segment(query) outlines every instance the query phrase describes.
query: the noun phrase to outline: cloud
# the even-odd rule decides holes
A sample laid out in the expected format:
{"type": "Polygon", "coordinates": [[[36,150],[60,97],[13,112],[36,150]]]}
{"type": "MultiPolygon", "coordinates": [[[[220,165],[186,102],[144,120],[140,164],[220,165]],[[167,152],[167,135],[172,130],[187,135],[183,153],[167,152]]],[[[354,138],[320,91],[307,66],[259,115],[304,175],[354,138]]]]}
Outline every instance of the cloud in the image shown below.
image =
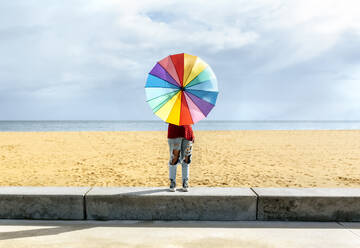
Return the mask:
{"type": "Polygon", "coordinates": [[[357,110],[360,103],[358,91],[360,56],[360,4],[356,1],[335,1],[331,0],[303,1],[234,1],[171,1],[147,0],[126,2],[122,1],[79,0],[68,2],[50,0],[45,2],[15,0],[0,3],[0,55],[0,119],[157,119],[145,102],[144,86],[147,74],[155,62],[169,54],[185,52],[199,56],[211,65],[218,78],[220,92],[216,106],[210,114],[208,119],[360,119],[360,114],[357,110]]]}

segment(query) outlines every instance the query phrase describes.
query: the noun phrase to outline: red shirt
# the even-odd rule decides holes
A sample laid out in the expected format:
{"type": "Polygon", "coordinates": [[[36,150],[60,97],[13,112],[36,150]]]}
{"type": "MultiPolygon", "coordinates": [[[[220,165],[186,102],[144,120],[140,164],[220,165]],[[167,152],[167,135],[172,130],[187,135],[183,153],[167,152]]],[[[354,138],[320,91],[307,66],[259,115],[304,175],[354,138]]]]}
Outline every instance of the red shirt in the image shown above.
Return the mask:
{"type": "Polygon", "coordinates": [[[191,125],[187,125],[179,126],[172,124],[169,123],[168,130],[168,138],[174,138],[183,137],[188,140],[193,141],[194,141],[194,137],[193,132],[191,125]]]}

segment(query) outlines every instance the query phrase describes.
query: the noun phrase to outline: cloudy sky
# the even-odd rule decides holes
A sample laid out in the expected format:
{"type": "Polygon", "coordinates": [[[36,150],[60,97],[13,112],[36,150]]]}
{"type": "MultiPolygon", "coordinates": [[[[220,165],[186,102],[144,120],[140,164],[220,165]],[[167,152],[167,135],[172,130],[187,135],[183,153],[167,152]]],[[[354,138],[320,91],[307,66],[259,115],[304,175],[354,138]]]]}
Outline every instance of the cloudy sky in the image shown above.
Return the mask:
{"type": "Polygon", "coordinates": [[[144,87],[147,74],[157,61],[168,55],[183,52],[199,56],[210,65],[218,78],[219,94],[216,106],[208,116],[209,120],[360,120],[360,2],[356,0],[301,0],[243,1],[239,0],[169,1],[146,0],[142,1],[80,0],[13,0],[0,2],[0,120],[158,120],[145,101],[144,87]]]}

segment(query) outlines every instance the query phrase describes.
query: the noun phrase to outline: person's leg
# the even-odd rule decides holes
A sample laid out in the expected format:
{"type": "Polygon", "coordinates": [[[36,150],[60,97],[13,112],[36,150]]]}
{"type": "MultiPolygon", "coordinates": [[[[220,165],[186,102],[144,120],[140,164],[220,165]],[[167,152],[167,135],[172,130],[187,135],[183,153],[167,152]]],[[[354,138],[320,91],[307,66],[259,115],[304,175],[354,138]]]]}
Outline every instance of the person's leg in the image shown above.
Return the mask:
{"type": "Polygon", "coordinates": [[[181,157],[182,171],[182,179],[183,181],[189,179],[189,166],[191,162],[192,150],[193,142],[185,139],[183,139],[181,147],[181,151],[182,155],[181,157]]]}
{"type": "Polygon", "coordinates": [[[177,164],[179,163],[181,144],[181,139],[177,138],[173,138],[175,139],[168,139],[169,149],[170,155],[170,159],[168,164],[169,166],[169,179],[171,180],[175,180],[176,178],[176,174],[177,164]]]}

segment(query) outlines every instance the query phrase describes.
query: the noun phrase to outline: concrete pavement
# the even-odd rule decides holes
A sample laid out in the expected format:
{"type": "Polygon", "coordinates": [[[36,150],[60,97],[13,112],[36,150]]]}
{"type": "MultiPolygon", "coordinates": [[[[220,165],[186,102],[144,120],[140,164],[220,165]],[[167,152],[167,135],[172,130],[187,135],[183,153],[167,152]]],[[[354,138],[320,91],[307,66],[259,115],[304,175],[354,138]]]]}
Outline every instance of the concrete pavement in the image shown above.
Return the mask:
{"type": "Polygon", "coordinates": [[[293,222],[271,221],[127,221],[113,220],[109,221],[79,220],[64,221],[42,220],[26,220],[0,219],[0,247],[13,248],[45,247],[49,248],[62,247],[72,248],[85,247],[90,248],[95,247],[99,248],[126,247],[144,247],[149,248],[154,247],[158,248],[165,247],[204,247],[209,248],[214,247],[275,248],[295,248],[312,247],[341,248],[360,247],[360,223],[352,222],[293,222]]]}

